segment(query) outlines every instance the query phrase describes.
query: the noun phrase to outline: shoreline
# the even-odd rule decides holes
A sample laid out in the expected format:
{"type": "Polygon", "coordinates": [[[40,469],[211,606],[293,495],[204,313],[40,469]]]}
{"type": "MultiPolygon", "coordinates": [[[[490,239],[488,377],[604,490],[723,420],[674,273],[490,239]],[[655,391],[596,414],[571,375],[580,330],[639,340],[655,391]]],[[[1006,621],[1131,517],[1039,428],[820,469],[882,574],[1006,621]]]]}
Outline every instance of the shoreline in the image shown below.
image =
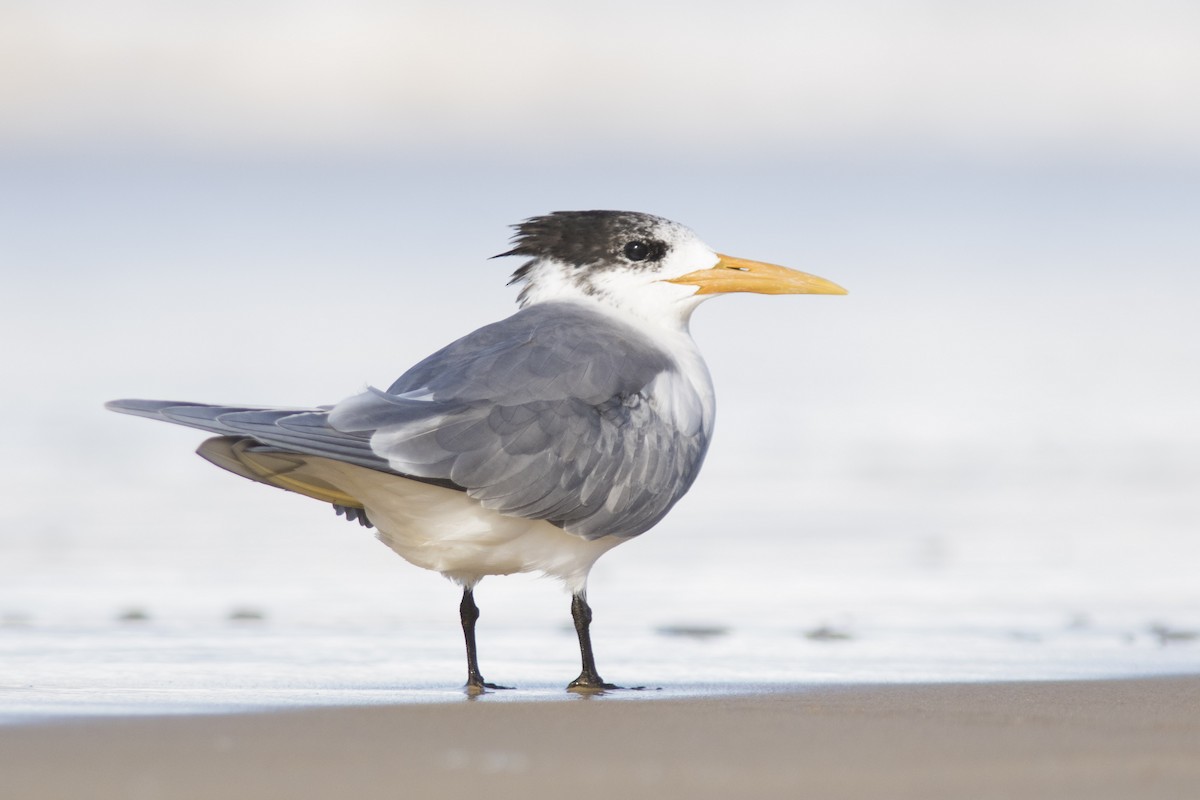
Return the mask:
{"type": "Polygon", "coordinates": [[[575,697],[562,701],[440,702],[205,715],[47,720],[0,727],[0,795],[31,800],[56,797],[268,798],[485,796],[530,798],[639,796],[720,797],[871,797],[954,798],[969,797],[1142,798],[1200,796],[1200,675],[1133,679],[999,683],[797,687],[770,692],[685,698],[575,697]]]}

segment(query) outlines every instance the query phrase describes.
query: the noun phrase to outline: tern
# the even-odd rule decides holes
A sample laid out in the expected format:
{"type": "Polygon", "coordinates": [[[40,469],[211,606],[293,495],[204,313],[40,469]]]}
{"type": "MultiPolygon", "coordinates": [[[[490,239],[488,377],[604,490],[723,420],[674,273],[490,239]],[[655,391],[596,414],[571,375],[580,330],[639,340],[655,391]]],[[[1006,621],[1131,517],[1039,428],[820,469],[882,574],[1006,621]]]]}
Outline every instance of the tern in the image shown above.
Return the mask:
{"type": "Polygon", "coordinates": [[[468,692],[503,688],[482,679],[474,634],[479,612],[472,591],[483,577],[536,571],[561,580],[569,591],[582,665],[569,690],[594,691],[613,689],[597,672],[590,636],[592,613],[586,594],[587,576],[600,555],[654,527],[694,484],[713,432],[715,397],[708,369],[689,331],[690,315],[705,299],[732,292],[839,295],[847,292],[828,280],[784,267],[721,255],[683,225],[641,212],[563,210],[518,223],[507,255],[527,258],[509,281],[520,286],[517,313],[456,340],[406,371],[386,391],[371,387],[330,407],[272,408],[129,399],[107,403],[110,410],[185,425],[218,434],[199,445],[198,455],[244,478],[331,504],[339,515],[374,529],[382,542],[415,566],[438,572],[462,587],[460,614],[466,647],[468,692]]]}

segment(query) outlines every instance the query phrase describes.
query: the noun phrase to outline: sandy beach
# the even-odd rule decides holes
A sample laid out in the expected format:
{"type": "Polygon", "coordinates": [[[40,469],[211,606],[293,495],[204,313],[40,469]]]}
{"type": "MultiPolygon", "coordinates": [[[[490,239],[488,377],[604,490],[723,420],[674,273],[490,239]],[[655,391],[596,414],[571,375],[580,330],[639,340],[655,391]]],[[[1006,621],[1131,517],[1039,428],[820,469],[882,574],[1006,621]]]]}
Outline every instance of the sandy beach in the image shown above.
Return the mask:
{"type": "Polygon", "coordinates": [[[559,702],[508,702],[488,697],[476,701],[253,714],[96,719],[0,727],[0,794],[8,798],[106,798],[543,797],[604,798],[619,797],[1019,798],[1190,798],[1200,796],[1200,676],[1138,680],[902,686],[838,687],[688,699],[581,697],[559,702]]]}

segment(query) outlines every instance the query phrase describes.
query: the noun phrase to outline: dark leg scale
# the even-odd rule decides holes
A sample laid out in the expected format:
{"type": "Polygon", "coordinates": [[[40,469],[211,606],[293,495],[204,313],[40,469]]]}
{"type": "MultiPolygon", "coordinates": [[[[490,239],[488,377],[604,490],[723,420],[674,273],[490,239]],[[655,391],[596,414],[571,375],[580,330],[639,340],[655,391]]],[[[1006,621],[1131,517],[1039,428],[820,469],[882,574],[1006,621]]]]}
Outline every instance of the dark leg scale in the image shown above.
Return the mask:
{"type": "Polygon", "coordinates": [[[582,668],[580,675],[567,686],[568,691],[585,692],[600,692],[622,688],[603,681],[596,668],[590,637],[590,625],[592,618],[592,612],[583,594],[573,594],[571,608],[572,616],[578,637],[581,654],[582,668]]]}
{"type": "Polygon", "coordinates": [[[465,588],[460,606],[460,616],[463,629],[467,655],[468,677],[464,689],[470,694],[480,694],[488,690],[503,690],[512,688],[491,683],[484,681],[479,669],[478,664],[475,634],[475,625],[479,617],[479,610],[474,601],[472,588],[465,588]]]}

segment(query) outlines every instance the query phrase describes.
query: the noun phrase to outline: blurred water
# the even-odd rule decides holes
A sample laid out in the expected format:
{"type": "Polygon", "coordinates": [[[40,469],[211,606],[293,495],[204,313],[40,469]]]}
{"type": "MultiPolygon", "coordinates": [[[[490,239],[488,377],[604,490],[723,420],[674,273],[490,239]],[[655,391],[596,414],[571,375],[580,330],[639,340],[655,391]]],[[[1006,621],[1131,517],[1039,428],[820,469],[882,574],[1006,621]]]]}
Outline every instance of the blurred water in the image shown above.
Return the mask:
{"type": "MultiPolygon", "coordinates": [[[[590,582],[601,668],[610,681],[662,685],[667,692],[821,682],[1083,677],[1193,671],[1200,668],[1200,322],[1193,308],[1200,283],[1200,173],[1181,165],[878,163],[605,164],[123,159],[77,158],[0,164],[0,320],[4,458],[0,465],[0,716],[140,710],[179,710],[440,697],[461,678],[455,587],[409,566],[322,506],[228,476],[191,455],[201,434],[104,413],[103,401],[122,396],[301,405],[335,401],[370,383],[383,385],[434,348],[513,309],[506,264],[485,259],[504,248],[509,223],[556,208],[611,207],[651,211],[688,223],[720,251],[806,268],[849,287],[848,298],[721,298],[698,311],[693,328],[712,369],[719,403],[716,441],[694,490],[659,528],[601,559],[590,582]]],[[[485,580],[479,593],[484,674],[548,697],[575,674],[566,598],[554,585],[526,577],[485,580]]]]}

